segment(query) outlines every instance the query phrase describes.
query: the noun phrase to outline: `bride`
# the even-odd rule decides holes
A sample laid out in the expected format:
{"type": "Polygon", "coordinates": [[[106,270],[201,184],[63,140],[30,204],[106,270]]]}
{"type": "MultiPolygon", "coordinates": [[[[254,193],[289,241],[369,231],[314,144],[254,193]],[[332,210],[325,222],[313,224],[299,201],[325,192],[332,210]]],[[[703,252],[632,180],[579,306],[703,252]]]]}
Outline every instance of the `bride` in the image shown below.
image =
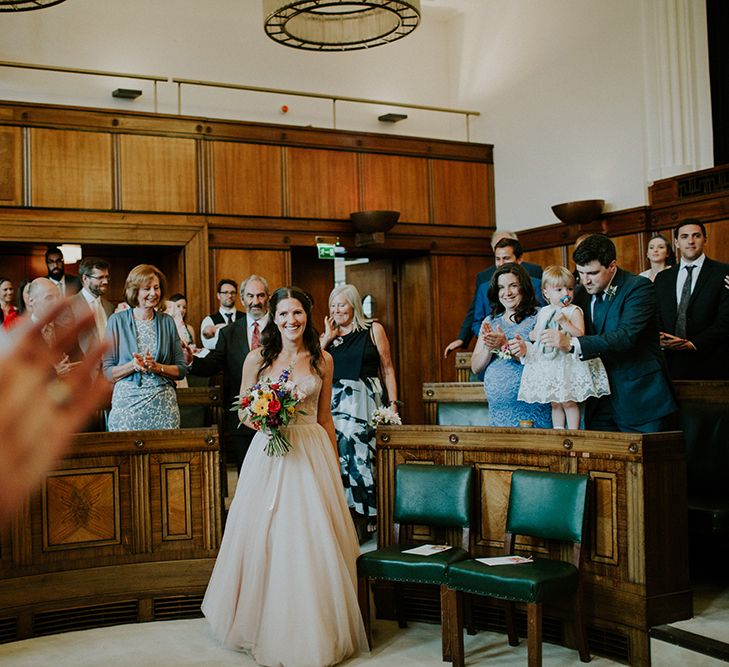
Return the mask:
{"type": "Polygon", "coordinates": [[[289,368],[290,378],[305,396],[291,425],[283,431],[293,447],[285,456],[270,457],[264,452],[268,436],[258,431],[243,464],[218,557],[201,607],[215,634],[228,648],[247,651],[260,665],[290,667],[321,667],[333,665],[368,647],[356,596],[356,560],[360,550],[340,480],[335,434],[330,409],[333,368],[332,356],[320,349],[318,337],[311,320],[311,300],[297,287],[279,288],[270,299],[271,318],[263,334],[262,347],[248,354],[243,367],[241,395],[260,379],[276,380],[289,368]]]}

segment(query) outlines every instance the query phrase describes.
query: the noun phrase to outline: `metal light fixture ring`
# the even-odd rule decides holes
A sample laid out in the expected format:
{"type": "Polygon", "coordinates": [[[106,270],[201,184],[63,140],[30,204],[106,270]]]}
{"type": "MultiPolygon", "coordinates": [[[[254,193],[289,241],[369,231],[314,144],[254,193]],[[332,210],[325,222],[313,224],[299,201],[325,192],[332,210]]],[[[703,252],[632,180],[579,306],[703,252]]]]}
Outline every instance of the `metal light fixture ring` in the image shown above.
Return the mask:
{"type": "Polygon", "coordinates": [[[420,0],[263,0],[265,32],[271,39],[289,47],[317,51],[341,51],[371,48],[398,40],[412,32],[420,24],[420,0]]]}
{"type": "Polygon", "coordinates": [[[0,0],[0,12],[28,11],[46,8],[63,2],[66,0],[0,0]]]}

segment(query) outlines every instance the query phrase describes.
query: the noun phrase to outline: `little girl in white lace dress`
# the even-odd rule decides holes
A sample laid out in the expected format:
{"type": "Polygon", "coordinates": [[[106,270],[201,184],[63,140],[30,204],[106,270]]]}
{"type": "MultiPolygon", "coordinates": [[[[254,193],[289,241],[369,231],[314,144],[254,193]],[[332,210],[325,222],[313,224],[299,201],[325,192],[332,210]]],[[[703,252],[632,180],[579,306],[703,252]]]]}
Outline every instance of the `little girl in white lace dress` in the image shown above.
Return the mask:
{"type": "Polygon", "coordinates": [[[572,304],[575,280],[573,275],[563,266],[549,266],[544,270],[542,278],[542,290],[549,305],[539,310],[535,326],[530,335],[532,344],[528,345],[524,369],[517,399],[530,403],[551,403],[553,428],[580,429],[580,403],[592,396],[602,396],[610,393],[608,378],[602,361],[598,358],[583,362],[572,353],[546,346],[540,342],[540,333],[546,328],[558,328],[573,336],[583,336],[585,331],[583,311],[577,306],[572,304]]]}

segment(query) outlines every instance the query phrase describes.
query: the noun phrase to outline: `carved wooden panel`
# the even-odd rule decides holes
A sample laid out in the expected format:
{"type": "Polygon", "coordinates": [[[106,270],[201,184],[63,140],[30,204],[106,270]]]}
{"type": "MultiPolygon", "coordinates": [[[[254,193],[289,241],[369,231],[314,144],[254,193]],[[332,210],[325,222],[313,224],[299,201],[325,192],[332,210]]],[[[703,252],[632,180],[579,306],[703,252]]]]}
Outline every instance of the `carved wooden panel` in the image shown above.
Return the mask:
{"type": "MultiPolygon", "coordinates": [[[[279,287],[290,284],[290,270],[289,253],[278,250],[244,249],[216,249],[212,251],[213,260],[212,265],[213,274],[210,281],[211,291],[214,293],[218,280],[225,278],[230,278],[236,281],[240,287],[241,281],[250,275],[254,274],[263,276],[268,282],[271,293],[279,287]]],[[[210,302],[212,312],[218,309],[219,305],[213,293],[210,302]]],[[[238,300],[237,307],[242,308],[242,304],[238,300]]]]}
{"type": "Polygon", "coordinates": [[[77,548],[82,546],[93,547],[120,543],[119,472],[117,467],[100,467],[51,472],[44,481],[42,488],[42,511],[43,547],[46,551],[77,548]]]}
{"type": "Polygon", "coordinates": [[[493,202],[493,166],[485,164],[444,160],[432,160],[434,209],[434,220],[435,224],[487,227],[494,227],[493,202]]]}
{"type": "Polygon", "coordinates": [[[729,225],[725,219],[720,222],[706,224],[707,242],[705,249],[707,256],[718,261],[729,263],[729,225]]]}
{"type": "Polygon", "coordinates": [[[618,564],[618,550],[617,537],[618,533],[617,516],[618,495],[617,490],[617,475],[613,473],[597,471],[591,471],[590,476],[592,480],[592,515],[593,519],[591,532],[592,538],[591,559],[594,561],[614,564],[618,564]]]}
{"type": "Polygon", "coordinates": [[[635,273],[639,273],[642,270],[644,251],[641,234],[633,234],[625,236],[611,237],[616,247],[618,265],[622,268],[635,273]]]}
{"type": "Polygon", "coordinates": [[[111,209],[113,205],[112,174],[112,139],[110,133],[43,129],[34,128],[30,130],[31,142],[31,199],[33,206],[67,208],[111,209]]]}
{"type": "Polygon", "coordinates": [[[565,262],[561,245],[560,246],[533,251],[525,251],[523,257],[524,261],[540,265],[544,268],[551,265],[561,265],[571,267],[572,263],[570,258],[565,262]]]}
{"type": "Polygon", "coordinates": [[[185,462],[160,464],[161,486],[161,505],[162,541],[186,539],[192,539],[192,534],[190,464],[185,462]]]}
{"type": "Polygon", "coordinates": [[[183,138],[128,135],[120,135],[121,208],[127,210],[183,212],[194,212],[198,210],[198,188],[196,140],[183,138]]]}
{"type": "Polygon", "coordinates": [[[428,222],[430,218],[430,207],[428,166],[426,158],[419,158],[370,154],[363,154],[361,160],[363,192],[362,191],[363,210],[397,210],[401,212],[399,220],[405,222],[428,222]]]}
{"type": "Polygon", "coordinates": [[[348,219],[351,212],[359,210],[359,193],[356,154],[352,152],[297,148],[286,148],[286,186],[288,201],[288,215],[292,217],[330,219],[348,219]]]}
{"type": "Polygon", "coordinates": [[[217,141],[210,144],[212,155],[212,194],[211,209],[213,213],[233,215],[272,216],[281,216],[283,207],[282,172],[282,147],[217,141]]]}
{"type": "Polygon", "coordinates": [[[19,205],[22,201],[22,164],[21,131],[18,127],[1,127],[0,132],[0,202],[5,205],[19,205]]]}

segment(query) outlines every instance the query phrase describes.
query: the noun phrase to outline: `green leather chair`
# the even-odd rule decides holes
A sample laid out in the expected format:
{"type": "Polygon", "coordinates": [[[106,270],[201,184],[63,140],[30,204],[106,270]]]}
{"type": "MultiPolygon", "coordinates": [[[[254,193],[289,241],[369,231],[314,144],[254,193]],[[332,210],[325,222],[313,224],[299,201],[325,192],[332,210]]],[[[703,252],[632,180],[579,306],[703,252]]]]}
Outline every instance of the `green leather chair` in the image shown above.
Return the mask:
{"type": "MultiPolygon", "coordinates": [[[[370,580],[378,579],[396,582],[396,611],[400,627],[407,627],[398,596],[398,588],[401,583],[431,584],[440,586],[442,600],[446,590],[446,573],[450,564],[468,558],[472,497],[472,481],[473,471],[471,466],[451,466],[416,464],[401,464],[396,467],[393,516],[395,544],[362,554],[357,560],[359,603],[369,642],[371,647],[370,596],[370,580]],[[430,555],[403,553],[417,544],[400,544],[401,524],[420,525],[461,529],[461,545],[430,555]]],[[[450,650],[445,641],[448,634],[443,623],[443,660],[450,660],[450,650]]],[[[441,608],[441,620],[450,616],[449,612],[441,608]]]]}
{"type": "Polygon", "coordinates": [[[463,593],[487,596],[506,601],[507,632],[510,646],[518,645],[514,611],[514,602],[525,603],[527,608],[528,650],[528,666],[535,667],[542,664],[542,604],[564,598],[573,601],[575,632],[580,661],[590,662],[586,638],[580,581],[581,547],[585,533],[589,476],[525,470],[515,470],[512,475],[505,536],[505,554],[514,554],[516,535],[531,536],[545,540],[572,543],[571,558],[567,561],[536,557],[529,563],[490,566],[473,559],[453,564],[448,570],[448,586],[446,607],[452,615],[446,624],[453,635],[445,641],[451,650],[451,662],[457,667],[464,666],[463,631],[463,593]]]}

